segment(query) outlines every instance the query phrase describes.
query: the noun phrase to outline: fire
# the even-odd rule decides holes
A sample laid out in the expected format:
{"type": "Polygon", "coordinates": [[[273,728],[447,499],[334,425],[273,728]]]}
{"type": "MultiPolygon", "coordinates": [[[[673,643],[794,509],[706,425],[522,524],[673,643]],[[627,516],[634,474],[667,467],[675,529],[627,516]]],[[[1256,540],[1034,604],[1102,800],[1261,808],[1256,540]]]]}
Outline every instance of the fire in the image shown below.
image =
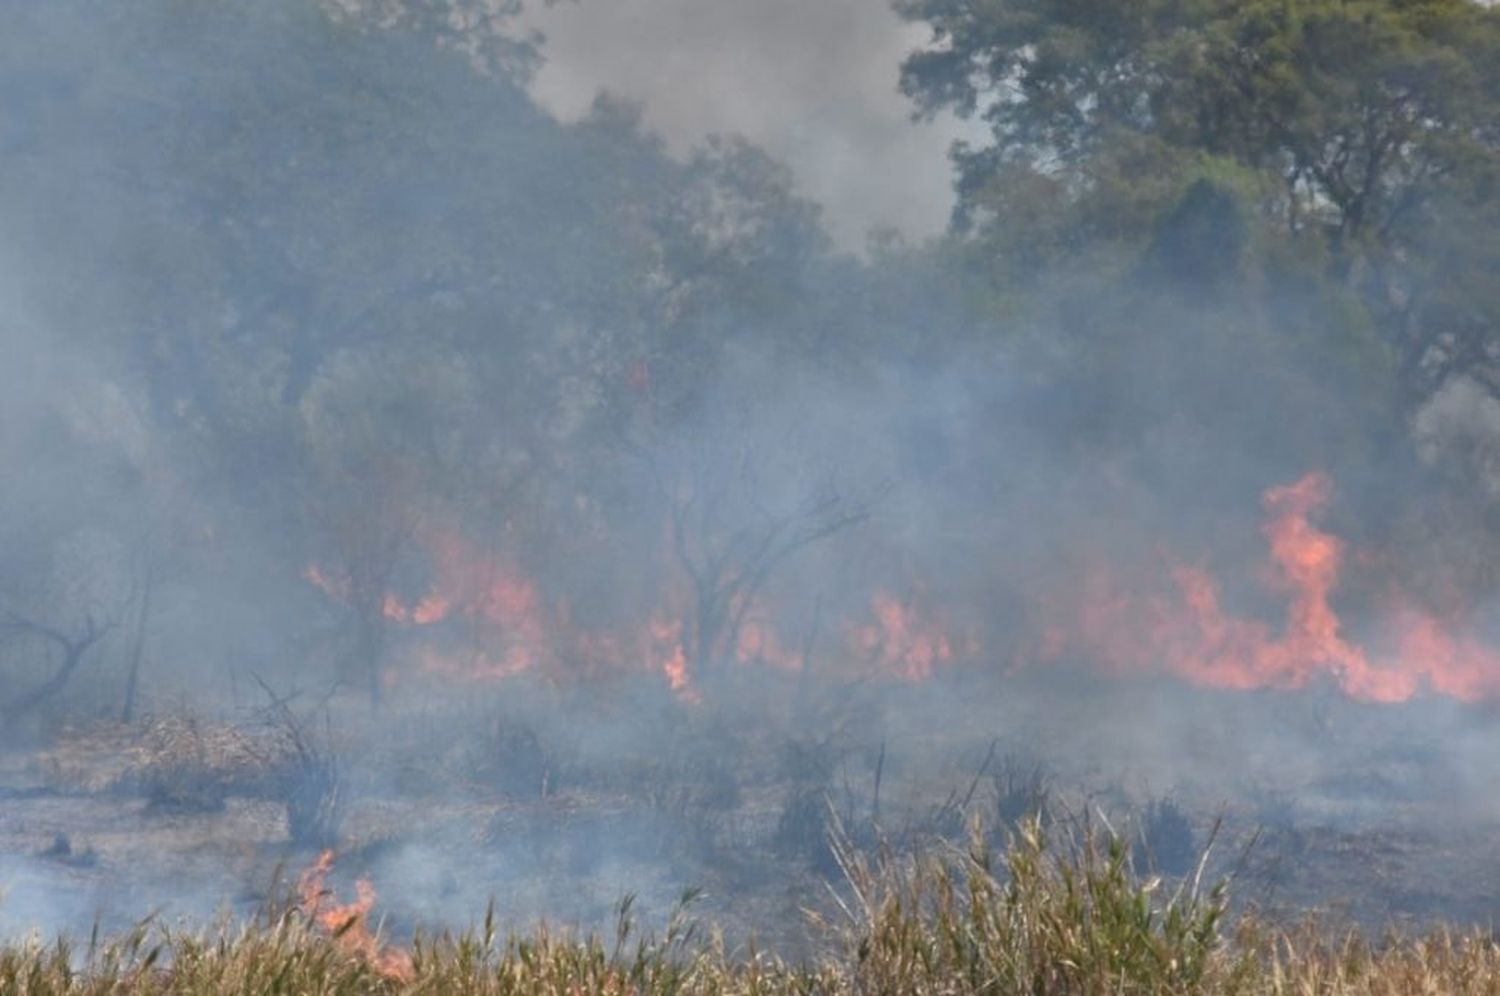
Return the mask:
{"type": "Polygon", "coordinates": [[[762,664],[784,671],[793,672],[801,671],[805,664],[803,652],[787,647],[776,625],[774,613],[764,600],[740,597],[731,609],[738,619],[737,631],[734,635],[734,657],[741,665],[762,664]]]}
{"type": "Polygon", "coordinates": [[[317,565],[309,565],[302,571],[302,577],[315,587],[336,600],[345,602],[349,600],[349,586],[346,580],[333,578],[328,575],[317,565]]]}
{"type": "Polygon", "coordinates": [[[1424,687],[1471,701],[1492,694],[1500,683],[1500,657],[1471,637],[1455,635],[1437,619],[1409,606],[1395,614],[1396,652],[1382,660],[1349,639],[1331,601],[1347,556],[1344,543],[1311,521],[1332,500],[1332,480],[1324,473],[1311,473],[1293,484],[1268,489],[1262,500],[1268,519],[1262,530],[1270,549],[1269,585],[1288,599],[1284,625],[1279,633],[1262,621],[1234,616],[1222,606],[1218,581],[1203,568],[1178,565],[1171,572],[1174,594],[1141,597],[1125,595],[1107,572],[1097,572],[1083,585],[1084,602],[1072,627],[1050,627],[1043,641],[1046,657],[1073,649],[1118,671],[1140,673],[1165,671],[1199,685],[1237,689],[1300,689],[1320,675],[1328,676],[1351,697],[1374,702],[1404,702],[1424,687]]]}
{"type": "MultiPolygon", "coordinates": [[[[383,618],[412,632],[428,631],[411,655],[420,673],[461,681],[493,681],[540,669],[550,674],[655,671],[683,701],[700,701],[691,668],[699,656],[796,673],[807,667],[805,649],[795,648],[785,637],[771,602],[759,595],[740,594],[730,601],[724,626],[712,635],[714,646],[697,649],[691,588],[670,578],[656,595],[657,607],[641,626],[612,633],[574,626],[566,600],[545,598],[539,586],[503,554],[487,552],[467,544],[457,530],[429,530],[422,538],[430,579],[427,590],[413,600],[388,591],[380,603],[383,618]]],[[[907,681],[923,681],[960,657],[978,652],[975,639],[951,637],[934,614],[879,590],[870,599],[868,621],[844,623],[843,659],[857,663],[865,673],[907,681]]],[[[329,596],[347,602],[351,584],[314,564],[302,572],[305,579],[329,596]]]]}
{"type": "Polygon", "coordinates": [[[429,538],[426,544],[434,578],[429,590],[411,609],[397,603],[398,613],[387,617],[419,626],[434,626],[456,617],[467,623],[487,647],[503,644],[503,652],[479,651],[457,661],[429,655],[425,665],[443,673],[458,674],[470,671],[477,677],[502,677],[530,669],[547,655],[550,629],[546,606],[535,584],[520,571],[500,557],[487,555],[466,544],[457,533],[443,532],[429,538]]]}
{"type": "Polygon", "coordinates": [[[303,913],[334,940],[342,950],[366,963],[383,978],[400,983],[411,982],[415,974],[413,961],[409,952],[397,947],[382,947],[378,937],[369,930],[369,916],[376,899],[374,887],[368,879],[361,879],[356,882],[356,899],[351,903],[342,905],[332,902],[332,893],[326,886],[326,880],[334,865],[335,853],[326,849],[320,854],[315,863],[301,874],[298,885],[303,913]]]}
{"type": "MultiPolygon", "coordinates": [[[[380,612],[387,621],[412,629],[432,631],[412,655],[421,673],[458,681],[491,682],[543,668],[560,675],[563,662],[576,663],[586,670],[604,668],[617,671],[652,666],[664,677],[670,688],[686,701],[698,700],[690,682],[688,658],[683,639],[683,612],[661,609],[636,633],[622,637],[609,633],[593,633],[571,625],[567,602],[546,600],[537,584],[504,555],[469,545],[457,530],[428,529],[421,538],[431,579],[426,591],[413,602],[391,591],[384,595],[380,612]]],[[[348,603],[351,585],[314,564],[304,570],[303,577],[328,596],[348,603]]]]}
{"type": "Polygon", "coordinates": [[[851,627],[851,641],[857,653],[882,673],[915,682],[930,679],[938,666],[950,663],[956,657],[953,641],[937,621],[919,616],[909,602],[905,602],[882,590],[871,598],[871,610],[876,622],[851,627]]]}
{"type": "Polygon", "coordinates": [[[648,653],[668,680],[671,689],[689,700],[696,700],[697,696],[690,686],[685,648],[682,641],[683,624],[681,618],[658,612],[648,624],[649,644],[648,653]]]}
{"type": "Polygon", "coordinates": [[[769,621],[758,618],[748,618],[742,622],[736,640],[735,657],[742,664],[763,663],[784,671],[795,672],[803,668],[805,661],[802,653],[788,648],[784,645],[778,632],[769,621]]]}
{"type": "MultiPolygon", "coordinates": [[[[1232,689],[1300,689],[1317,680],[1331,681],[1352,697],[1375,702],[1401,702],[1425,690],[1470,701],[1500,695],[1500,652],[1484,644],[1455,617],[1434,615],[1407,598],[1392,595],[1374,645],[1355,640],[1335,606],[1335,595],[1348,564],[1368,570],[1379,558],[1352,558],[1343,540],[1316,522],[1333,499],[1333,479],[1317,471],[1263,493],[1263,536],[1269,553],[1261,580],[1285,609],[1277,621],[1235,612],[1226,602],[1219,579],[1205,567],[1168,558],[1154,585],[1104,569],[1088,570],[1065,597],[1040,597],[1039,628],[1012,661],[1016,666],[1071,655],[1121,675],[1166,674],[1203,686],[1232,689]]],[[[738,593],[706,634],[687,581],[656,565],[643,565],[643,575],[661,577],[660,588],[642,593],[640,622],[595,630],[574,624],[567,600],[549,596],[507,553],[470,545],[459,528],[427,528],[420,538],[431,581],[414,599],[388,592],[382,604],[383,616],[421,638],[411,655],[421,673],[461,681],[493,681],[536,670],[555,677],[643,671],[655,673],[684,701],[699,702],[694,666],[708,660],[797,672],[807,667],[806,652],[786,641],[772,602],[757,593],[738,593]]],[[[863,616],[836,623],[845,640],[828,665],[835,671],[850,663],[862,674],[918,683],[979,654],[976,636],[951,630],[927,599],[874,591],[863,616]]],[[[349,601],[349,580],[312,565],[304,578],[331,597],[349,601]]]]}
{"type": "Polygon", "coordinates": [[[1398,651],[1402,659],[1422,662],[1425,675],[1434,691],[1466,701],[1479,701],[1495,697],[1500,691],[1500,652],[1485,646],[1474,636],[1431,614],[1403,606],[1398,611],[1397,639],[1398,651]]]}

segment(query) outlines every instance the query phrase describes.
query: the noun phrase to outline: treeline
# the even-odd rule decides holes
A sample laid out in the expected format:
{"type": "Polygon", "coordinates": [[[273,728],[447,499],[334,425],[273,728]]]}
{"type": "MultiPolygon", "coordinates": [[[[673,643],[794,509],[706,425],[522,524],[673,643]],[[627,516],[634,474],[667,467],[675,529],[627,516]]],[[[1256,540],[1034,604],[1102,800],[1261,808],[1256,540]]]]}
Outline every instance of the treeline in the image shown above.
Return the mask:
{"type": "MultiPolygon", "coordinates": [[[[955,151],[959,205],[949,235],[922,246],[883,236],[858,258],[834,249],[784,166],[732,136],[673,159],[628,106],[605,97],[576,125],[553,121],[527,99],[526,78],[546,51],[516,34],[509,6],[442,0],[92,3],[21,3],[0,43],[0,212],[7,236],[0,246],[0,448],[12,473],[0,505],[6,701],[29,703],[94,667],[99,698],[130,711],[142,664],[212,685],[232,670],[268,672],[325,651],[330,620],[343,627],[336,671],[373,678],[387,647],[381,607],[388,590],[424,588],[417,535],[441,522],[519,562],[586,622],[645,615],[660,577],[689,574],[697,664],[706,665],[745,598],[776,582],[823,593],[872,572],[966,591],[975,618],[1007,620],[1012,592],[1058,537],[1123,506],[1176,527],[1313,465],[1330,468],[1371,501],[1371,529],[1395,528],[1413,488],[1438,493],[1466,551],[1484,531],[1494,463],[1481,425],[1496,418],[1497,13],[1477,2],[1085,3],[903,0],[900,13],[933,28],[932,42],[898,70],[918,109],[982,115],[993,140],[955,151]],[[310,563],[337,573],[347,594],[335,605],[298,578],[310,563]]],[[[1488,584],[1477,565],[1461,587],[1488,584]]]]}

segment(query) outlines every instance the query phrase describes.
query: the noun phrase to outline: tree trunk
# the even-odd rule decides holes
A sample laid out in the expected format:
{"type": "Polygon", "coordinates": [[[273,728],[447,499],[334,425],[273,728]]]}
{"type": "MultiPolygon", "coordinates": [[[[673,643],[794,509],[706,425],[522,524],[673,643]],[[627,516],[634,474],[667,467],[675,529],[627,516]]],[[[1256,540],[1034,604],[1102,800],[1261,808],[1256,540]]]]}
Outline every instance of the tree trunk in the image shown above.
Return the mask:
{"type": "Polygon", "coordinates": [[[154,584],[154,570],[148,565],[145,575],[143,591],[128,663],[126,686],[121,714],[121,723],[129,723],[133,720],[138,689],[138,681],[143,658],[147,627],[149,623],[150,607],[154,584]]]}
{"type": "Polygon", "coordinates": [[[50,679],[30,692],[7,704],[0,715],[6,727],[10,727],[29,712],[64,689],[82,660],[91,642],[73,644],[66,647],[62,664],[50,679]]]}

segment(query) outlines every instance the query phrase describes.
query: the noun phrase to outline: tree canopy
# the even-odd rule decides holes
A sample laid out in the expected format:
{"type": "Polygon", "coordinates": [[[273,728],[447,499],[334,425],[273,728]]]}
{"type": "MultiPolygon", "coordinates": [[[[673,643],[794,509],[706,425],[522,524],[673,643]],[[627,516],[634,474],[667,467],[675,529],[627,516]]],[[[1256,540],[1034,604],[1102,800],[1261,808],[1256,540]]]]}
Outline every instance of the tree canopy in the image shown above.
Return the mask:
{"type": "Polygon", "coordinates": [[[1129,252],[1149,244],[1175,254],[1195,279],[1209,266],[1222,269],[1245,234],[1240,210],[1256,219],[1257,256],[1272,268],[1335,281],[1378,327],[1391,358],[1399,399],[1410,411],[1455,376],[1475,377],[1496,390],[1497,261],[1495,184],[1500,161],[1500,10],[1469,0],[1265,0],[1141,0],[1125,3],[1058,0],[899,0],[900,12],[931,27],[931,41],[903,65],[902,86],[925,114],[948,108],[988,123],[991,143],[957,148],[959,229],[975,229],[1005,267],[1056,260],[1110,244],[1129,252]]]}
{"type": "Polygon", "coordinates": [[[1483,511],[1500,489],[1470,412],[1472,393],[1500,395],[1500,230],[1496,195],[1500,14],[1466,0],[900,0],[899,12],[933,32],[899,71],[918,113],[960,112],[987,124],[989,139],[954,150],[958,206],[950,232],[922,245],[882,236],[861,256],[838,251],[787,166],[729,133],[675,156],[628,102],[602,94],[581,121],[559,122],[536,106],[525,87],[546,43],[518,32],[514,0],[36,1],[20,4],[0,42],[0,339],[13,363],[0,373],[0,453],[27,478],[0,507],[12,567],[0,574],[0,658],[25,687],[46,691],[112,653],[140,668],[149,618],[168,618],[182,658],[219,639],[279,654],[266,615],[316,648],[324,613],[343,621],[341,676],[370,684],[390,646],[387,597],[418,594],[435,570],[433,549],[455,536],[518,563],[538,586],[563,593],[571,622],[652,616],[664,596],[698,598],[692,665],[706,670],[760,597],[783,582],[811,617],[883,573],[977,590],[975,616],[1004,619],[1014,577],[1130,493],[1178,510],[1245,496],[1315,465],[1364,482],[1407,482],[1423,460],[1478,468],[1442,479],[1483,511]],[[233,623],[207,636],[182,617],[210,597],[233,623]],[[342,598],[328,599],[303,579],[311,564],[342,598]]]}

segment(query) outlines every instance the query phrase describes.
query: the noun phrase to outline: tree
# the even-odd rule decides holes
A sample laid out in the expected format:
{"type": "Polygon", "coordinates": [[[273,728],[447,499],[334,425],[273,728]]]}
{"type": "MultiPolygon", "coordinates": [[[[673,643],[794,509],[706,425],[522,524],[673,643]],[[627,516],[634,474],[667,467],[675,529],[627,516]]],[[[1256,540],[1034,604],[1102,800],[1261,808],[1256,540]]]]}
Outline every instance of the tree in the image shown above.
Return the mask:
{"type": "Polygon", "coordinates": [[[143,436],[135,397],[81,364],[52,362],[49,341],[21,322],[0,323],[0,350],[9,360],[0,378],[0,456],[15,473],[0,499],[0,575],[0,726],[7,731],[61,702],[140,594],[133,568],[132,548],[145,502],[140,470],[143,436]]]}
{"type": "Polygon", "coordinates": [[[463,446],[467,418],[473,411],[471,379],[458,360],[435,353],[366,349],[342,353],[310,388],[300,408],[306,468],[304,510],[316,547],[325,555],[310,568],[322,585],[348,607],[353,626],[353,646],[341,669],[344,680],[363,676],[372,705],[379,705],[387,646],[387,602],[423,517],[433,508],[443,482],[454,476],[453,466],[466,458],[463,446]]]}
{"type": "Polygon", "coordinates": [[[688,605],[681,638],[691,675],[712,678],[736,651],[743,626],[771,579],[800,553],[868,520],[873,506],[888,489],[883,483],[856,482],[839,473],[836,455],[814,431],[778,429],[776,419],[753,421],[745,417],[729,418],[659,435],[647,445],[628,439],[622,445],[645,465],[666,518],[671,557],[687,584],[688,605]]]}
{"type": "Polygon", "coordinates": [[[88,652],[108,634],[115,624],[113,619],[100,620],[91,612],[85,612],[76,626],[66,630],[8,609],[5,619],[0,620],[0,630],[10,635],[38,639],[46,648],[44,654],[53,665],[52,673],[43,681],[0,705],[0,727],[8,729],[66,688],[88,652]]]}
{"type": "Polygon", "coordinates": [[[1471,0],[1262,0],[1246,4],[1223,0],[1086,0],[898,0],[904,16],[931,25],[932,41],[903,65],[902,86],[924,114],[946,109],[980,117],[990,126],[991,144],[955,148],[959,195],[955,224],[996,236],[1010,228],[1007,266],[1028,255],[1043,264],[1111,243],[1136,251],[1207,169],[1223,184],[1226,167],[1239,171],[1238,189],[1282,245],[1265,258],[1273,267],[1296,255],[1315,260],[1370,313],[1393,353],[1402,406],[1410,412],[1450,378],[1470,373],[1491,384],[1500,356],[1500,295],[1489,277],[1500,259],[1500,245],[1493,237],[1500,147],[1500,10],[1471,0]]]}
{"type": "MultiPolygon", "coordinates": [[[[90,653],[108,637],[139,593],[131,590],[127,553],[116,537],[87,525],[75,524],[59,533],[35,535],[28,542],[9,536],[9,562],[0,583],[0,658],[5,664],[5,692],[0,697],[0,728],[9,730],[58,697],[74,680],[90,653]]],[[[34,529],[43,523],[32,521],[34,529]]]]}
{"type": "Polygon", "coordinates": [[[515,21],[524,8],[521,0],[317,0],[336,19],[343,19],[385,30],[394,28],[428,35],[440,45],[462,52],[479,72],[504,74],[524,78],[534,70],[539,58],[537,36],[519,30],[515,21]]]}

